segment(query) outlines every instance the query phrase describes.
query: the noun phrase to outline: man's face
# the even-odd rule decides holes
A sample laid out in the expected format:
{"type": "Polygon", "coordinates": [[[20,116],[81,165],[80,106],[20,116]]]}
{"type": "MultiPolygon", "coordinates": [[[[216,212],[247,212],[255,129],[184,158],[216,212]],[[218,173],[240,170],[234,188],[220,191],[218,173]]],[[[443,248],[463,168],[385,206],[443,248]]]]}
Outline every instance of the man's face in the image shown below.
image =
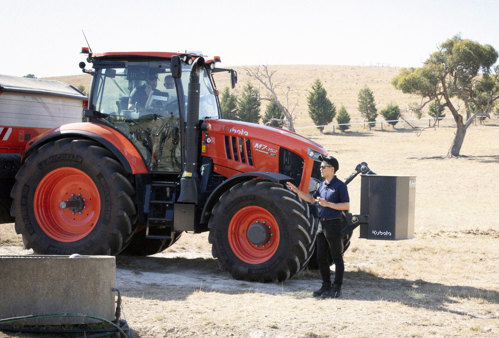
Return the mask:
{"type": "Polygon", "coordinates": [[[175,85],[174,80],[171,76],[166,76],[164,80],[164,87],[167,89],[174,89],[175,85]]]}
{"type": "Polygon", "coordinates": [[[323,161],[320,166],[320,168],[321,176],[324,178],[328,177],[332,177],[334,175],[335,171],[334,167],[327,163],[328,162],[323,161]]]}
{"type": "Polygon", "coordinates": [[[148,83],[152,88],[156,88],[157,86],[157,78],[153,78],[155,79],[150,79],[149,78],[148,83]]]}

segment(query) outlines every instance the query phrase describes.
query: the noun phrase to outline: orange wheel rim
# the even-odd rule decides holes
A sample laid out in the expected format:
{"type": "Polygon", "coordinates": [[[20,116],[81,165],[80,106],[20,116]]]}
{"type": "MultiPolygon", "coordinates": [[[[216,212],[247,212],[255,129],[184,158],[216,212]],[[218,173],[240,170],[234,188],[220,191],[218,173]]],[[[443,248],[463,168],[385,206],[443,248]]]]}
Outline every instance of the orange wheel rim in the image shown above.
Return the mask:
{"type": "Polygon", "coordinates": [[[63,167],[54,170],[47,174],[40,182],[35,192],[33,207],[36,219],[43,232],[53,239],[62,242],[75,242],[87,236],[94,228],[99,218],[101,206],[100,195],[97,187],[91,178],[85,173],[79,169],[68,167],[63,167]]]}
{"type": "Polygon", "coordinates": [[[269,260],[275,253],[279,245],[280,237],[279,227],[275,219],[269,211],[261,207],[255,206],[248,206],[238,211],[232,218],[229,225],[229,235],[228,233],[229,244],[234,254],[240,259],[246,263],[251,264],[260,264],[269,260]]]}

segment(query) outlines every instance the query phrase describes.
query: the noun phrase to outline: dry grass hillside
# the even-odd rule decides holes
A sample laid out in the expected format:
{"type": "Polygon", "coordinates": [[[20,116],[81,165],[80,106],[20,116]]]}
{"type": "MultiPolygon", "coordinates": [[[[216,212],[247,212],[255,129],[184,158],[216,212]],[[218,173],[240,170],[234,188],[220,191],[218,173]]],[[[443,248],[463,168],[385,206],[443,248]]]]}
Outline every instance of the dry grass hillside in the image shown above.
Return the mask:
{"type": "MultiPolygon", "coordinates": [[[[294,111],[296,115],[295,126],[309,126],[313,124],[308,115],[307,96],[315,80],[320,79],[327,91],[328,96],[338,109],[341,105],[345,106],[352,119],[351,123],[363,121],[357,109],[357,98],[359,90],[367,85],[374,93],[378,111],[390,103],[398,104],[403,112],[407,109],[409,102],[418,102],[419,98],[411,95],[407,95],[396,89],[390,84],[391,79],[398,74],[401,69],[392,67],[342,66],[296,65],[287,66],[269,66],[271,70],[276,71],[273,79],[281,94],[291,87],[289,108],[295,107],[294,111]]],[[[245,84],[249,81],[260,90],[262,98],[267,95],[264,88],[248,76],[245,67],[233,67],[238,73],[238,84],[234,91],[238,95],[245,84]]],[[[90,88],[91,75],[83,74],[52,78],[71,84],[76,87],[83,85],[86,89],[90,88]]],[[[230,76],[226,73],[216,73],[215,78],[218,89],[222,90],[226,87],[230,87],[230,76]]],[[[262,114],[265,108],[266,101],[262,102],[262,114]]],[[[407,118],[413,117],[408,113],[404,113],[407,118]]]]}

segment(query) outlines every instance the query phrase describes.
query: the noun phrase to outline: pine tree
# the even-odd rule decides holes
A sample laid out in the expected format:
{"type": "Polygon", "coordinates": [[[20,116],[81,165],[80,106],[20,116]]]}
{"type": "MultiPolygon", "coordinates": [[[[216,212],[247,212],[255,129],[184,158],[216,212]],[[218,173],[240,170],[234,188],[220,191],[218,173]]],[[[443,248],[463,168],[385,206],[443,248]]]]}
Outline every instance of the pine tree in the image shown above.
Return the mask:
{"type": "Polygon", "coordinates": [[[327,98],[327,92],[318,78],[314,82],[307,98],[309,114],[311,118],[320,131],[323,132],[324,126],[332,122],[336,114],[336,108],[332,102],[327,98]]]}
{"type": "Polygon", "coordinates": [[[263,123],[270,126],[282,128],[283,124],[283,114],[279,108],[279,106],[273,101],[272,101],[267,104],[265,114],[263,118],[263,123]]]}
{"type": "Polygon", "coordinates": [[[391,124],[393,128],[398,123],[398,119],[401,115],[399,106],[397,105],[389,104],[385,107],[387,108],[382,109],[381,114],[389,124],[391,124]]]}
{"type": "Polygon", "coordinates": [[[259,91],[249,82],[243,87],[241,95],[238,101],[238,116],[240,120],[254,123],[258,123],[260,119],[260,106],[259,91]]]}
{"type": "Polygon", "coordinates": [[[236,120],[238,119],[237,114],[237,99],[236,95],[230,93],[229,88],[227,87],[226,86],[222,93],[220,101],[221,108],[222,114],[222,118],[232,120],[236,120]]]}
{"type": "Polygon", "coordinates": [[[377,115],[377,110],[375,104],[374,96],[372,91],[367,86],[359,91],[358,98],[358,109],[365,120],[369,121],[369,128],[374,127],[377,115]]]}
{"type": "Polygon", "coordinates": [[[339,125],[339,127],[341,131],[345,131],[351,127],[349,125],[351,118],[343,104],[339,110],[336,118],[339,125]]]}

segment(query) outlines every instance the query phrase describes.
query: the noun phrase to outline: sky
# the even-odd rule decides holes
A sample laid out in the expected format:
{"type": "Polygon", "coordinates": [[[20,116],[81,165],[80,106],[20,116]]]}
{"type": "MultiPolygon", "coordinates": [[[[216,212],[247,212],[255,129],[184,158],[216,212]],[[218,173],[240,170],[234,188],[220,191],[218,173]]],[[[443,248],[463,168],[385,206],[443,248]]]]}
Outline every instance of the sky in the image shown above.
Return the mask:
{"type": "Polygon", "coordinates": [[[342,0],[307,0],[303,1],[285,0],[189,0],[99,0],[76,1],[72,0],[0,0],[0,74],[19,76],[33,74],[38,77],[73,75],[81,73],[78,63],[86,58],[79,52],[86,43],[82,31],[84,31],[93,52],[128,51],[201,51],[208,56],[221,56],[223,67],[250,65],[289,65],[293,64],[421,67],[430,54],[443,42],[457,34],[464,38],[491,45],[499,52],[499,0],[342,0]]]}

